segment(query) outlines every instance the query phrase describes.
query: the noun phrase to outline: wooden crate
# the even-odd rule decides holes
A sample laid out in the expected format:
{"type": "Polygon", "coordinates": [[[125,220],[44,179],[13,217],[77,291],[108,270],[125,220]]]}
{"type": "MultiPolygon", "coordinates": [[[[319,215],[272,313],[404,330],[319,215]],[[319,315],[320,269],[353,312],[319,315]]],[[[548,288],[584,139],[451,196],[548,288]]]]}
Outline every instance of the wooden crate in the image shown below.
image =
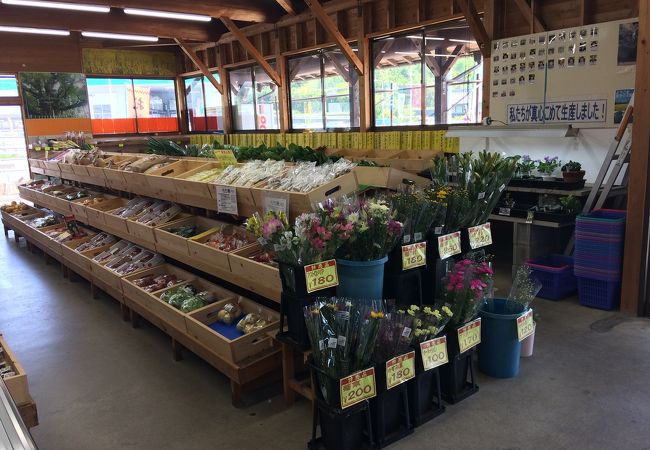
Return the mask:
{"type": "MultiPolygon", "coordinates": [[[[131,274],[125,277],[121,280],[122,288],[124,294],[127,299],[150,311],[153,311],[153,302],[163,303],[152,296],[157,292],[148,292],[134,284],[133,281],[140,278],[150,275],[157,276],[167,274],[175,274],[182,282],[176,285],[180,285],[186,282],[197,279],[195,275],[169,264],[164,264],[159,266],[141,271],[135,274],[131,274]]],[[[185,325],[182,326],[184,330],[185,325]]]]}
{"type": "Polygon", "coordinates": [[[205,232],[190,239],[188,243],[189,252],[192,259],[204,264],[217,267],[227,271],[231,271],[231,264],[228,256],[230,252],[225,252],[205,244],[211,235],[219,230],[219,228],[223,228],[224,233],[232,235],[235,230],[239,230],[249,237],[251,244],[255,242],[255,238],[240,227],[229,224],[218,223],[211,229],[206,230],[205,232]]]}
{"type": "Polygon", "coordinates": [[[73,166],[74,165],[62,162],[58,162],[58,167],[61,173],[61,178],[68,178],[71,176],[69,175],[74,175],[73,166]]]}
{"type": "Polygon", "coordinates": [[[34,241],[39,244],[44,248],[49,248],[52,252],[60,255],[60,245],[55,241],[45,234],[45,232],[58,228],[66,225],[63,223],[57,224],[41,228],[32,228],[33,232],[28,236],[34,241]],[[58,245],[58,251],[56,250],[58,245]]]}
{"type": "Polygon", "coordinates": [[[87,224],[89,223],[87,208],[83,203],[85,201],[93,198],[100,197],[111,198],[101,193],[89,192],[89,196],[79,199],[70,201],[70,206],[71,212],[77,220],[87,224]]]}
{"type": "Polygon", "coordinates": [[[313,205],[323,201],[329,198],[335,198],[356,192],[358,189],[357,179],[353,171],[340,176],[321,186],[306,193],[275,190],[256,187],[251,189],[254,199],[258,211],[262,212],[264,207],[264,196],[271,195],[275,192],[280,194],[289,196],[289,206],[290,218],[292,219],[305,212],[309,212],[313,211],[313,205]]]}
{"type": "Polygon", "coordinates": [[[43,169],[47,171],[60,174],[60,170],[58,161],[51,161],[43,160],[41,164],[43,169]]]}
{"type": "Polygon", "coordinates": [[[391,167],[389,172],[388,181],[386,187],[395,190],[399,190],[404,180],[408,180],[413,182],[415,186],[422,188],[426,188],[432,184],[431,180],[427,178],[419,176],[415,174],[391,167]]]}
{"type": "MultiPolygon", "coordinates": [[[[406,150],[385,161],[385,163],[396,169],[418,173],[431,167],[433,157],[442,152],[430,151],[426,151],[406,150]]],[[[377,161],[380,163],[384,163],[384,161],[377,161]]]]}
{"type": "Polygon", "coordinates": [[[69,242],[63,243],[61,248],[64,261],[64,264],[81,276],[89,280],[92,278],[92,271],[91,266],[93,257],[102,252],[110,248],[110,245],[107,245],[99,247],[82,252],[78,252],[74,249],[84,242],[77,240],[69,242]]]}
{"type": "Polygon", "coordinates": [[[74,188],[64,189],[64,194],[57,196],[51,196],[50,203],[52,209],[62,214],[66,215],[70,215],[72,212],[71,208],[70,201],[65,198],[65,195],[69,193],[73,193],[78,190],[74,188]]]}
{"type": "Polygon", "coordinates": [[[189,259],[191,255],[189,250],[188,239],[169,232],[170,229],[178,227],[196,225],[198,234],[223,224],[224,223],[201,217],[189,215],[189,216],[179,219],[154,229],[154,233],[156,241],[156,251],[172,257],[176,259],[180,256],[185,259],[189,259]]]}
{"type": "Polygon", "coordinates": [[[39,191],[35,191],[36,199],[35,201],[38,205],[50,208],[52,207],[52,197],[49,192],[57,190],[62,190],[67,188],[63,185],[56,185],[44,189],[39,191]]]}
{"type": "Polygon", "coordinates": [[[249,256],[261,253],[263,250],[260,244],[254,244],[228,254],[231,270],[235,274],[245,278],[251,279],[273,291],[281,291],[282,289],[278,268],[267,264],[257,262],[249,259],[249,256]]]}
{"type": "Polygon", "coordinates": [[[113,210],[114,211],[120,208],[119,207],[111,210],[105,210],[103,214],[105,226],[104,230],[113,234],[115,234],[121,237],[128,238],[129,234],[127,223],[128,219],[112,214],[113,210]]]}
{"type": "Polygon", "coordinates": [[[147,181],[152,188],[172,192],[177,192],[177,186],[175,177],[177,177],[187,172],[200,168],[206,164],[202,161],[180,160],[161,168],[147,174],[147,181]]]}
{"type": "MultiPolygon", "coordinates": [[[[248,187],[228,186],[236,189],[238,212],[238,216],[246,217],[251,215],[258,210],[253,197],[252,188],[248,187]]],[[[213,183],[208,183],[208,188],[213,201],[213,208],[211,209],[217,210],[217,185],[213,183]]]]}
{"type": "Polygon", "coordinates": [[[0,347],[3,349],[4,359],[8,361],[13,368],[16,375],[10,377],[4,378],[4,382],[16,405],[21,405],[29,403],[31,401],[31,397],[29,393],[27,376],[24,369],[7,343],[2,334],[0,334],[0,347]]]}
{"type": "Polygon", "coordinates": [[[132,192],[140,193],[142,189],[146,190],[150,187],[148,181],[148,176],[143,173],[128,171],[123,171],[122,174],[125,181],[125,186],[121,190],[132,192]]]}
{"type": "Polygon", "coordinates": [[[81,178],[85,178],[89,177],[89,173],[87,167],[89,166],[85,165],[73,164],[71,166],[73,172],[76,176],[81,178]]]}
{"type": "MultiPolygon", "coordinates": [[[[148,248],[152,249],[156,249],[156,240],[154,232],[157,226],[151,226],[137,222],[137,217],[132,220],[127,220],[126,222],[128,231],[130,238],[133,238],[134,242],[140,243],[148,248]]],[[[167,223],[162,225],[163,226],[173,223],[178,220],[179,220],[191,217],[191,215],[186,213],[181,212],[167,223]]]]}
{"type": "Polygon", "coordinates": [[[116,197],[96,205],[86,207],[86,213],[88,220],[88,224],[90,225],[104,230],[106,226],[105,217],[105,212],[111,210],[124,206],[129,200],[120,197],[116,197]]]}
{"type": "Polygon", "coordinates": [[[105,173],[105,169],[103,167],[89,166],[86,166],[86,170],[90,179],[94,180],[92,184],[105,185],[107,180],[105,173]]]}
{"type": "Polygon", "coordinates": [[[238,303],[242,309],[244,314],[251,313],[258,313],[264,318],[269,319],[269,324],[261,329],[232,340],[228,339],[210,328],[209,325],[217,321],[217,313],[228,303],[233,303],[233,299],[222,300],[187,314],[185,318],[187,331],[190,336],[223,359],[232,363],[237,363],[261,352],[273,346],[273,338],[268,334],[278,327],[279,314],[248,299],[239,297],[238,303]]]}
{"type": "Polygon", "coordinates": [[[24,185],[19,185],[18,188],[19,194],[22,199],[34,202],[37,202],[37,192],[33,189],[24,185]]]}
{"type": "Polygon", "coordinates": [[[38,168],[42,169],[44,168],[42,164],[43,160],[39,158],[28,158],[28,162],[30,169],[38,168]]]}
{"type": "Polygon", "coordinates": [[[353,169],[358,183],[360,185],[384,188],[388,186],[390,167],[366,167],[364,166],[360,167],[358,166],[353,169]]]}
{"type": "Polygon", "coordinates": [[[222,167],[220,163],[212,162],[208,162],[192,170],[190,170],[175,177],[175,182],[176,190],[179,195],[179,201],[185,196],[200,197],[212,199],[213,197],[210,192],[209,186],[209,182],[192,181],[186,179],[198,173],[212,169],[218,168],[222,167]]]}

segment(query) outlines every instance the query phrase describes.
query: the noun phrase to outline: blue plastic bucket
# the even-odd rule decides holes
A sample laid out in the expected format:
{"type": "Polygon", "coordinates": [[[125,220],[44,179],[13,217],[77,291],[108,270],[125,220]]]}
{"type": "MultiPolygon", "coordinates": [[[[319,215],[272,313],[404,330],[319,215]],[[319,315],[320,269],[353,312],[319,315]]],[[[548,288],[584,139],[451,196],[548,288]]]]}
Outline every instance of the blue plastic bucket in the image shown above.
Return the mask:
{"type": "Polygon", "coordinates": [[[342,297],[373,299],[381,299],[383,295],[384,266],[388,258],[384,257],[380,259],[369,261],[353,261],[337,259],[337,269],[339,281],[339,285],[337,288],[337,296],[342,297]]]}
{"type": "Polygon", "coordinates": [[[481,318],[481,341],[478,354],[479,370],[487,375],[498,378],[508,378],[515,377],[519,370],[521,344],[518,339],[516,320],[525,310],[524,306],[516,302],[498,298],[488,300],[480,309],[479,314],[481,318]]]}

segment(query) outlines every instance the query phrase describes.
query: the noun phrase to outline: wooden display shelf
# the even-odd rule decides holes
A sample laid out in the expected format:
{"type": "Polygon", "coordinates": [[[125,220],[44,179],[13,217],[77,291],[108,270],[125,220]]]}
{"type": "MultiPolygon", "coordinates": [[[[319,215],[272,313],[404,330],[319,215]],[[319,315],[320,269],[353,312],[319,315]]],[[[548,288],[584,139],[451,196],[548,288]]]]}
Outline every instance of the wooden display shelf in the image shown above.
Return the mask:
{"type": "Polygon", "coordinates": [[[2,334],[0,334],[0,346],[3,350],[3,359],[9,363],[16,375],[14,375],[3,379],[15,403],[18,405],[33,403],[33,401],[29,393],[28,381],[26,373],[24,369],[7,343],[2,334]]]}
{"type": "Polygon", "coordinates": [[[315,399],[315,394],[308,368],[307,367],[310,351],[299,351],[294,344],[283,339],[279,338],[282,351],[283,388],[284,398],[287,405],[291,405],[295,402],[296,394],[300,395],[313,403],[315,399]],[[305,373],[300,377],[299,372],[305,373]]]}

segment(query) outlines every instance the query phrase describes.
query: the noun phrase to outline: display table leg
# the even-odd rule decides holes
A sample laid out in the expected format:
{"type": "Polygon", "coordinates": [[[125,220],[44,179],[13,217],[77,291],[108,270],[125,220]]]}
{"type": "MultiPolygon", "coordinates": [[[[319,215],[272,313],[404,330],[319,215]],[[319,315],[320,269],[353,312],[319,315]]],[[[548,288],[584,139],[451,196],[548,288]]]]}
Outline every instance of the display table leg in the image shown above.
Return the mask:
{"type": "Polygon", "coordinates": [[[171,337],[171,341],[172,351],[174,361],[182,361],[183,359],[183,345],[175,339],[171,337]]]}
{"type": "Polygon", "coordinates": [[[242,388],[240,384],[232,380],[230,381],[231,387],[231,402],[233,406],[239,408],[242,404],[242,399],[241,401],[242,393],[242,388]]]}
{"type": "Polygon", "coordinates": [[[132,328],[136,329],[140,327],[140,315],[132,309],[130,309],[130,319],[132,324],[132,328]]]}
{"type": "Polygon", "coordinates": [[[120,307],[123,321],[128,322],[130,319],[130,309],[126,304],[122,303],[120,303],[120,307]]]}

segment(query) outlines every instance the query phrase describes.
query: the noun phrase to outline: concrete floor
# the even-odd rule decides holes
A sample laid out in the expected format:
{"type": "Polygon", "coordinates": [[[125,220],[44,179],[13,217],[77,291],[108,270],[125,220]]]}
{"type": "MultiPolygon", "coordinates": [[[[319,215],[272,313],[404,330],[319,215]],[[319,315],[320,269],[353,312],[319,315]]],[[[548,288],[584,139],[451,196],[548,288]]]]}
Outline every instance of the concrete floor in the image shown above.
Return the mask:
{"type": "MultiPolygon", "coordinates": [[[[69,282],[62,277],[58,265],[45,265],[42,256],[31,254],[9,241],[0,238],[0,329],[27,370],[31,392],[38,406],[40,425],[31,431],[40,449],[192,449],[225,448],[302,449],[310,437],[311,412],[307,401],[300,401],[288,409],[276,389],[270,399],[241,410],[231,407],[228,380],[198,358],[188,353],[182,362],[172,362],[168,337],[147,323],[137,330],[121,320],[118,304],[107,296],[92,301],[86,281],[69,282]]],[[[584,308],[571,301],[553,302],[538,299],[534,306],[540,314],[534,358],[523,360],[519,377],[502,381],[479,375],[480,392],[457,405],[448,406],[447,412],[390,448],[401,449],[641,449],[650,447],[650,320],[629,319],[617,314],[584,308]]]]}

